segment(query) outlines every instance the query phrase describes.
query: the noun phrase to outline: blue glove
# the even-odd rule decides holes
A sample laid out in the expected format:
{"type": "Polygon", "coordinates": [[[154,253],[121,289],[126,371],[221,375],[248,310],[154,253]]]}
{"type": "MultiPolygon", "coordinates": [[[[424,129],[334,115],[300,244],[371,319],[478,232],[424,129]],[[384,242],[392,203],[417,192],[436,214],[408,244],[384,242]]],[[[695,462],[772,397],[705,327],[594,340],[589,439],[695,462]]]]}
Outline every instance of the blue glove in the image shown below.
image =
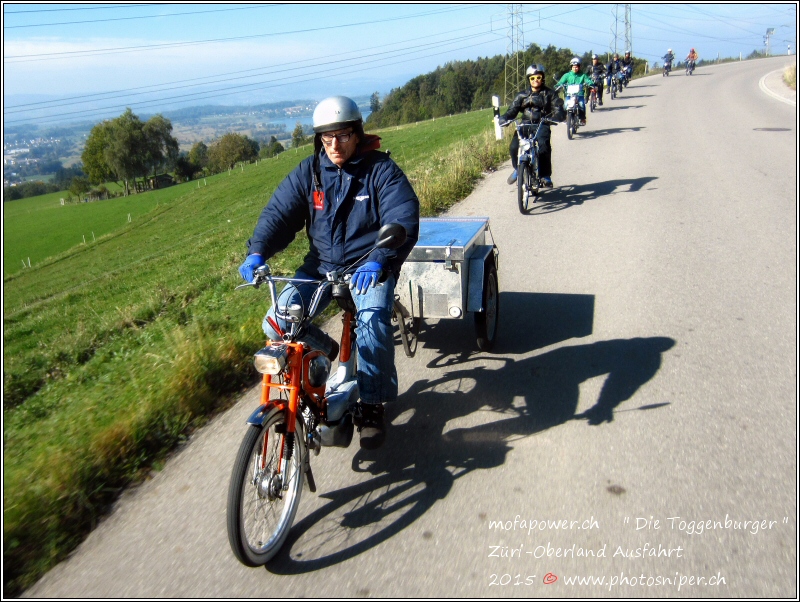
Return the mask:
{"type": "Polygon", "coordinates": [[[256,253],[248,256],[247,257],[244,262],[239,268],[240,275],[247,282],[252,282],[254,278],[254,270],[265,263],[261,255],[256,253]]]}
{"type": "Polygon", "coordinates": [[[357,294],[364,294],[368,288],[377,284],[383,269],[380,263],[372,261],[361,266],[353,275],[351,279],[350,288],[355,290],[357,294]]]}

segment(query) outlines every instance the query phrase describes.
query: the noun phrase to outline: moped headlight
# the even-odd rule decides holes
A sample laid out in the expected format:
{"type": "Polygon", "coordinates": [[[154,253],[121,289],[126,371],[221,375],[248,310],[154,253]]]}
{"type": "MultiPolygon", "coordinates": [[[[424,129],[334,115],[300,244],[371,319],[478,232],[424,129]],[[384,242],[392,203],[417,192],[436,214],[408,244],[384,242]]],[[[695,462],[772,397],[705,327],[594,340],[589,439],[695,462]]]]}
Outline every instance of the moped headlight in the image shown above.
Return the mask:
{"type": "Polygon", "coordinates": [[[271,375],[277,375],[282,372],[286,364],[286,359],[288,351],[286,346],[270,346],[262,349],[255,353],[254,358],[254,366],[259,373],[271,375]]]}
{"type": "Polygon", "coordinates": [[[531,145],[529,140],[523,140],[521,141],[520,142],[520,150],[524,152],[529,150],[531,145]]]}

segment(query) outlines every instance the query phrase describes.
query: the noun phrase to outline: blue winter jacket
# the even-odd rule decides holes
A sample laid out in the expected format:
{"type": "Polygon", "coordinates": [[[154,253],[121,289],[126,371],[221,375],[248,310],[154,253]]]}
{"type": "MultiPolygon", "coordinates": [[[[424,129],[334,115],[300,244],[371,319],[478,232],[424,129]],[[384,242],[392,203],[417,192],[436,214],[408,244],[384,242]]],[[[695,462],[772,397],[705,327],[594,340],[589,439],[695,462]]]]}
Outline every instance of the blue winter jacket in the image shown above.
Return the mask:
{"type": "MultiPolygon", "coordinates": [[[[306,158],[283,180],[260,215],[252,237],[248,241],[248,254],[259,253],[266,260],[287,247],[301,228],[306,227],[310,244],[310,250],[301,269],[306,273],[323,275],[328,271],[347,267],[367,253],[375,244],[380,227],[389,223],[399,223],[406,229],[407,241],[398,249],[376,249],[360,262],[375,261],[398,277],[402,265],[417,241],[419,229],[419,201],[404,173],[386,153],[371,149],[357,154],[340,168],[330,161],[322,148],[319,157],[322,195],[315,197],[313,187],[313,157],[306,158]]],[[[366,147],[376,148],[379,138],[367,135],[366,147]]]]}

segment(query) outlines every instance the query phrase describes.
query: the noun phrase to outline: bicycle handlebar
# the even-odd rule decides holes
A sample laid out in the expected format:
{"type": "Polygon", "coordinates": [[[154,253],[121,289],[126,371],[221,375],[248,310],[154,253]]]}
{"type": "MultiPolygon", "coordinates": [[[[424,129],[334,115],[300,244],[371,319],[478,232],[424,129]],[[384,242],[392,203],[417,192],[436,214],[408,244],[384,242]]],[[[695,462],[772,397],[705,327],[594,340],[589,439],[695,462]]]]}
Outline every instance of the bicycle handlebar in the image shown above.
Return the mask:
{"type": "MultiPolygon", "coordinates": [[[[548,125],[557,125],[561,122],[552,119],[548,117],[544,117],[536,121],[532,121],[529,125],[537,125],[541,123],[544,123],[548,125]]],[[[518,131],[521,127],[522,123],[515,120],[510,120],[505,122],[501,122],[499,125],[502,127],[506,127],[514,124],[518,131]]]]}
{"type": "Polygon", "coordinates": [[[292,324],[292,328],[288,335],[293,340],[301,333],[301,329],[308,323],[316,312],[324,292],[327,288],[336,284],[348,284],[351,274],[335,271],[328,272],[325,279],[320,280],[273,276],[268,265],[264,264],[255,270],[253,281],[237,286],[235,290],[252,286],[257,289],[264,283],[268,284],[272,306],[278,318],[292,324]],[[276,283],[285,282],[293,285],[312,284],[317,285],[307,308],[303,305],[301,315],[292,312],[290,307],[280,308],[277,303],[278,296],[276,283]]]}

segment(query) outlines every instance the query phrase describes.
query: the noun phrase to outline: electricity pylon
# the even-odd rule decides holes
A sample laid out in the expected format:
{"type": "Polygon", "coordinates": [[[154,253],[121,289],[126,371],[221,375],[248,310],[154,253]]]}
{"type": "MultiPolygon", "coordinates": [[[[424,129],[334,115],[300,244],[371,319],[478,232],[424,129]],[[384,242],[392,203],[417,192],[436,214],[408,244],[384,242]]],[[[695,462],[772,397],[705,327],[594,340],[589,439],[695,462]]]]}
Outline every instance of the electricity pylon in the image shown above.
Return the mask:
{"type": "Polygon", "coordinates": [[[525,66],[522,61],[522,53],[524,49],[524,39],[521,9],[521,4],[508,4],[508,38],[505,71],[504,104],[510,104],[517,92],[524,87],[524,74],[525,66]]]}

